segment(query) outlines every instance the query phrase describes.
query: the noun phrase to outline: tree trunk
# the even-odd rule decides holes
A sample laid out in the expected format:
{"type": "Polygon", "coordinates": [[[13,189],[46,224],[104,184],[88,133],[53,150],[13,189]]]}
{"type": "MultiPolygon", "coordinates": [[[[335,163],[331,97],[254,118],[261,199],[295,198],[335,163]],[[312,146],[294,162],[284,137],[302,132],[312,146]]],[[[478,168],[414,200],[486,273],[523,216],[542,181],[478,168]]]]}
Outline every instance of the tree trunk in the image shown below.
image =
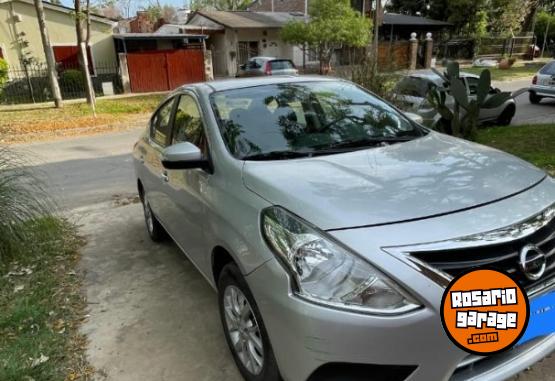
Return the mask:
{"type": "Polygon", "coordinates": [[[378,68],[379,44],[379,27],[381,7],[381,0],[375,0],[376,4],[375,8],[374,27],[372,51],[373,59],[373,68],[374,74],[377,72],[378,68]]]}
{"type": "Polygon", "coordinates": [[[60,109],[63,105],[61,93],[58,81],[56,69],[55,65],[56,65],[53,51],[51,47],[45,20],[44,11],[42,0],[34,0],[34,3],[37,15],[40,33],[46,60],[48,76],[55,106],[60,109]]]}
{"type": "Polygon", "coordinates": [[[90,74],[88,62],[87,47],[83,30],[82,20],[83,18],[83,13],[81,9],[81,0],[75,0],[75,6],[76,28],[78,51],[78,56],[80,68],[85,78],[85,94],[87,102],[91,107],[94,116],[96,116],[96,101],[92,82],[90,74]]]}

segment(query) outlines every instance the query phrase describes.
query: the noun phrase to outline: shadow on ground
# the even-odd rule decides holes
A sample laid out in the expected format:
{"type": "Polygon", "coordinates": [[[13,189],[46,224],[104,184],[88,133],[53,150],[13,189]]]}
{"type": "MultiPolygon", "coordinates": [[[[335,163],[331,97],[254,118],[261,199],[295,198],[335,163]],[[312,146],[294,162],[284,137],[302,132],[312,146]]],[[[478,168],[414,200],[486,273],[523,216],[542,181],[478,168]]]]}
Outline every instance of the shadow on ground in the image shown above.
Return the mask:
{"type": "Polygon", "coordinates": [[[89,306],[89,318],[81,329],[90,339],[88,354],[92,365],[98,370],[94,380],[161,380],[236,380],[240,379],[224,339],[218,313],[216,294],[200,274],[173,243],[155,244],[150,241],[145,231],[140,203],[116,208],[107,203],[101,209],[81,210],[77,217],[88,242],[83,251],[82,269],[85,273],[85,288],[89,306]]]}

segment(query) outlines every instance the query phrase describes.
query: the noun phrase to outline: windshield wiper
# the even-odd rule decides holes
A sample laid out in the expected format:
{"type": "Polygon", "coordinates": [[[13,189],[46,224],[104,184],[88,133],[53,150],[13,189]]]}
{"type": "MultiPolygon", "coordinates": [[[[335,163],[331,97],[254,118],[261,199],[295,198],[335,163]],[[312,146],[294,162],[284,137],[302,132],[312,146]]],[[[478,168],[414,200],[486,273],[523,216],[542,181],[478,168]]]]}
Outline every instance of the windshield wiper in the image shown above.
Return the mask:
{"type": "Polygon", "coordinates": [[[411,141],[415,137],[407,138],[401,138],[372,138],[356,140],[340,142],[321,147],[324,150],[340,148],[349,148],[370,147],[379,145],[384,144],[392,144],[397,143],[411,141]]]}
{"type": "Polygon", "coordinates": [[[252,160],[256,161],[271,160],[278,160],[299,158],[308,157],[312,156],[312,152],[300,151],[282,150],[284,151],[273,151],[260,153],[244,156],[241,160],[252,160]]]}

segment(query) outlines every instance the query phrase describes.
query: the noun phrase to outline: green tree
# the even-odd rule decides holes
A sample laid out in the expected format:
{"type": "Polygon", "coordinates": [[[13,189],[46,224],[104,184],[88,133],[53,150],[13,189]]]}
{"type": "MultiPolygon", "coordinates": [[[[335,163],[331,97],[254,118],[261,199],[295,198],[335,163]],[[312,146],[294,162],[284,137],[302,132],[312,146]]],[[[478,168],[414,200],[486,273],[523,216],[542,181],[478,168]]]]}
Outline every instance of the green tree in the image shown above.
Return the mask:
{"type": "Polygon", "coordinates": [[[523,7],[523,0],[491,0],[488,9],[488,29],[492,34],[499,35],[508,35],[512,33],[517,34],[521,29],[528,12],[527,7],[523,7]]]}
{"type": "Polygon", "coordinates": [[[342,45],[354,47],[363,47],[368,44],[372,25],[370,20],[351,8],[349,0],[312,0],[309,5],[309,12],[310,18],[307,22],[299,21],[291,21],[284,26],[281,32],[282,39],[286,42],[301,45],[307,45],[309,49],[315,52],[319,58],[320,64],[320,73],[323,74],[330,70],[330,63],[334,49],[342,45]]]}
{"type": "Polygon", "coordinates": [[[545,11],[540,11],[537,16],[537,20],[535,26],[535,34],[537,37],[537,45],[542,46],[544,50],[547,50],[547,46],[543,47],[544,42],[549,45],[550,41],[555,40],[555,15],[549,13],[545,11]]]}
{"type": "Polygon", "coordinates": [[[210,9],[222,10],[226,11],[230,10],[234,11],[239,10],[246,10],[253,0],[191,0],[190,6],[192,10],[210,9]]]}

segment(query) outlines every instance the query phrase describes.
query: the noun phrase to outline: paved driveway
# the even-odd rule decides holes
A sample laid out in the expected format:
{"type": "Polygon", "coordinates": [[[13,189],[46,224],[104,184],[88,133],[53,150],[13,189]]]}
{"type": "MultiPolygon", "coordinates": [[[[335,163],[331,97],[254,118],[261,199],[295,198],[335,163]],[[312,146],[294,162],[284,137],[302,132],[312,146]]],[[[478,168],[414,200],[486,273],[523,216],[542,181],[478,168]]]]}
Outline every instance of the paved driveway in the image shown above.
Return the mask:
{"type": "MultiPolygon", "coordinates": [[[[89,305],[90,315],[82,328],[90,340],[88,354],[100,380],[207,380],[238,380],[239,376],[225,344],[217,312],[216,295],[187,259],[170,243],[159,245],[151,243],[145,233],[140,205],[134,202],[135,187],[129,151],[141,130],[24,146],[20,148],[32,153],[38,170],[43,172],[51,190],[75,221],[79,223],[88,242],[83,252],[82,268],[85,273],[85,287],[89,305]]],[[[522,381],[541,380],[555,380],[555,358],[551,357],[515,378],[522,381]]]]}

